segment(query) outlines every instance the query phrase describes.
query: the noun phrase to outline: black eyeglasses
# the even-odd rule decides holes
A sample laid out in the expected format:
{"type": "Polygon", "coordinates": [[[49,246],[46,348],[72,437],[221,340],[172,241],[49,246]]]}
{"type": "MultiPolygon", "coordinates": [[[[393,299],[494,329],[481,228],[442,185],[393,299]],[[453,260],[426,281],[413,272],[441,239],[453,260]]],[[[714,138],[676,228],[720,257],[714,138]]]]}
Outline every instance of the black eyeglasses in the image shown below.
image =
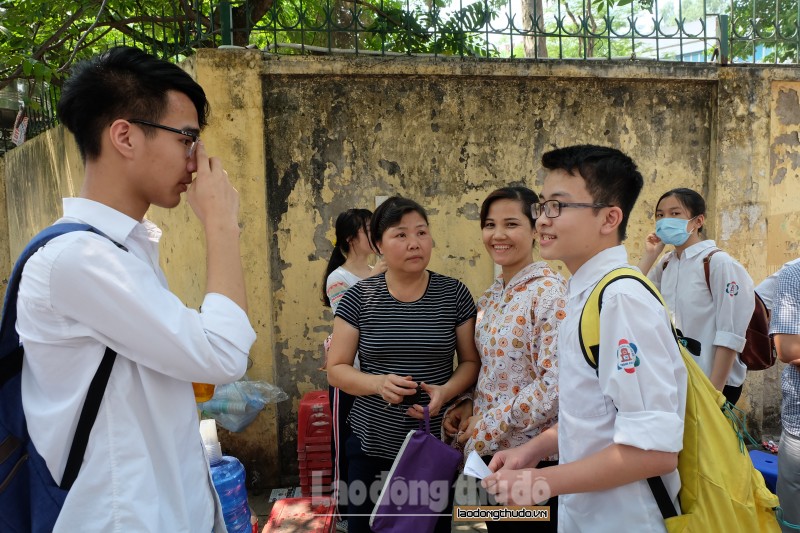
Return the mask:
{"type": "Polygon", "coordinates": [[[172,132],[188,137],[192,142],[186,141],[186,157],[190,159],[193,155],[199,140],[199,134],[188,130],[183,130],[144,120],[138,119],[128,119],[127,122],[148,126],[172,132]]]}
{"type": "Polygon", "coordinates": [[[556,218],[560,216],[562,208],[595,208],[612,207],[608,204],[602,203],[566,203],[555,200],[549,200],[538,204],[533,204],[531,207],[531,212],[534,218],[539,218],[543,214],[548,218],[556,218]]]}

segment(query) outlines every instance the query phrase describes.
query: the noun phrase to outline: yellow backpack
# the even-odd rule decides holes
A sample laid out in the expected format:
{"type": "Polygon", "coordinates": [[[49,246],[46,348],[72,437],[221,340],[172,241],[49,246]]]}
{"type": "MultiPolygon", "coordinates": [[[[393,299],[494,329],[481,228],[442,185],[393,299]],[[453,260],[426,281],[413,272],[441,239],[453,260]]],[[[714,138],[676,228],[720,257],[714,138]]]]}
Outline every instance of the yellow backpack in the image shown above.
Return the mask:
{"type": "MultiPolygon", "coordinates": [[[[678,339],[673,327],[687,371],[687,388],[683,448],[678,457],[678,467],[681,483],[679,495],[681,515],[677,514],[660,477],[650,478],[648,482],[665,520],[668,532],[780,532],[774,509],[780,505],[776,496],[769,491],[760,472],[755,469],[745,449],[740,430],[742,423],[721,393],[717,391],[678,339]]],[[[597,371],[600,340],[600,312],[604,290],[611,283],[620,279],[634,279],[640,282],[666,307],[658,290],[640,271],[630,268],[619,268],[606,275],[593,289],[581,313],[579,331],[582,352],[589,365],[597,371]]]]}

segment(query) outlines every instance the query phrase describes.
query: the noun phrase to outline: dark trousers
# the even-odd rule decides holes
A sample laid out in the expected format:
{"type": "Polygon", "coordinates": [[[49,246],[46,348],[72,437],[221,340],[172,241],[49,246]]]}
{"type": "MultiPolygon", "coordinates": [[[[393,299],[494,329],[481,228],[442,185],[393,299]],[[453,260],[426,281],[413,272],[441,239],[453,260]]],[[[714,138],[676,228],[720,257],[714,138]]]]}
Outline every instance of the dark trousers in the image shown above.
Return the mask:
{"type": "MultiPolygon", "coordinates": [[[[555,533],[557,532],[557,523],[558,497],[552,497],[543,505],[550,506],[550,521],[489,521],[485,522],[488,532],[493,533],[555,533]]],[[[537,464],[536,468],[543,468],[557,465],[558,461],[542,461],[537,464]]],[[[491,460],[492,456],[482,456],[483,461],[488,465],[491,460]]],[[[490,505],[498,505],[490,495],[490,505]]]]}
{"type": "Polygon", "coordinates": [[[329,401],[331,410],[333,427],[331,449],[333,469],[333,496],[336,501],[342,502],[337,507],[337,515],[340,517],[347,513],[347,500],[340,497],[338,488],[347,486],[348,474],[348,463],[346,451],[346,443],[352,433],[347,419],[356,397],[346,393],[337,388],[329,386],[329,401]]]}
{"type": "MultiPolygon", "coordinates": [[[[352,434],[347,442],[347,455],[349,464],[348,479],[348,517],[348,533],[367,533],[371,532],[369,525],[370,516],[375,506],[379,492],[378,493],[376,483],[384,483],[386,475],[391,468],[393,460],[367,456],[362,450],[360,441],[356,435],[352,434]],[[366,498],[358,497],[365,492],[361,488],[366,490],[366,498]]],[[[452,526],[452,518],[451,514],[440,516],[432,533],[450,533],[452,526]]],[[[445,513],[451,513],[452,504],[452,493],[447,506],[445,513]]],[[[408,533],[431,533],[422,531],[414,531],[408,533]]]]}

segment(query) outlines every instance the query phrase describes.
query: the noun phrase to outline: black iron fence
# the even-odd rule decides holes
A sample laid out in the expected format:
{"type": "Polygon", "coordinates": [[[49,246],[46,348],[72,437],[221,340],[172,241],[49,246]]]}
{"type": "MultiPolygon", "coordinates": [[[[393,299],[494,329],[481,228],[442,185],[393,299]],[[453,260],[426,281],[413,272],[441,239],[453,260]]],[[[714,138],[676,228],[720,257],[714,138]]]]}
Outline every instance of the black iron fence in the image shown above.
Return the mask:
{"type": "MultiPolygon", "coordinates": [[[[747,63],[800,64],[800,3],[796,0],[253,0],[167,0],[155,12],[101,10],[93,24],[88,26],[79,43],[65,43],[66,46],[91,43],[75,53],[75,60],[118,43],[138,46],[160,57],[179,61],[203,47],[238,46],[257,48],[274,54],[348,54],[417,55],[546,60],[550,59],[652,61],[717,64],[721,66],[747,63]]],[[[56,123],[53,112],[58,90],[58,79],[49,84],[40,83],[21,100],[27,116],[28,138],[56,123]]],[[[10,146],[12,133],[9,110],[0,109],[0,153],[10,146]]]]}

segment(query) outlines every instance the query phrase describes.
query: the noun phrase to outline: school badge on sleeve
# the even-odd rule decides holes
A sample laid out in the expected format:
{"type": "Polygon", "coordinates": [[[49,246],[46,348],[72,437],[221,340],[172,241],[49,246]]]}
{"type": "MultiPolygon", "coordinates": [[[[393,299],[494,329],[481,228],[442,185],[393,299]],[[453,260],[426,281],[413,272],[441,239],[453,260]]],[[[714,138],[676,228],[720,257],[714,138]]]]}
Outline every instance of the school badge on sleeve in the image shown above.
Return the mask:
{"type": "Polygon", "coordinates": [[[640,358],[636,355],[638,352],[636,345],[623,338],[618,342],[617,355],[617,370],[623,370],[627,373],[632,374],[635,372],[635,367],[638,367],[640,363],[640,358]]]}

